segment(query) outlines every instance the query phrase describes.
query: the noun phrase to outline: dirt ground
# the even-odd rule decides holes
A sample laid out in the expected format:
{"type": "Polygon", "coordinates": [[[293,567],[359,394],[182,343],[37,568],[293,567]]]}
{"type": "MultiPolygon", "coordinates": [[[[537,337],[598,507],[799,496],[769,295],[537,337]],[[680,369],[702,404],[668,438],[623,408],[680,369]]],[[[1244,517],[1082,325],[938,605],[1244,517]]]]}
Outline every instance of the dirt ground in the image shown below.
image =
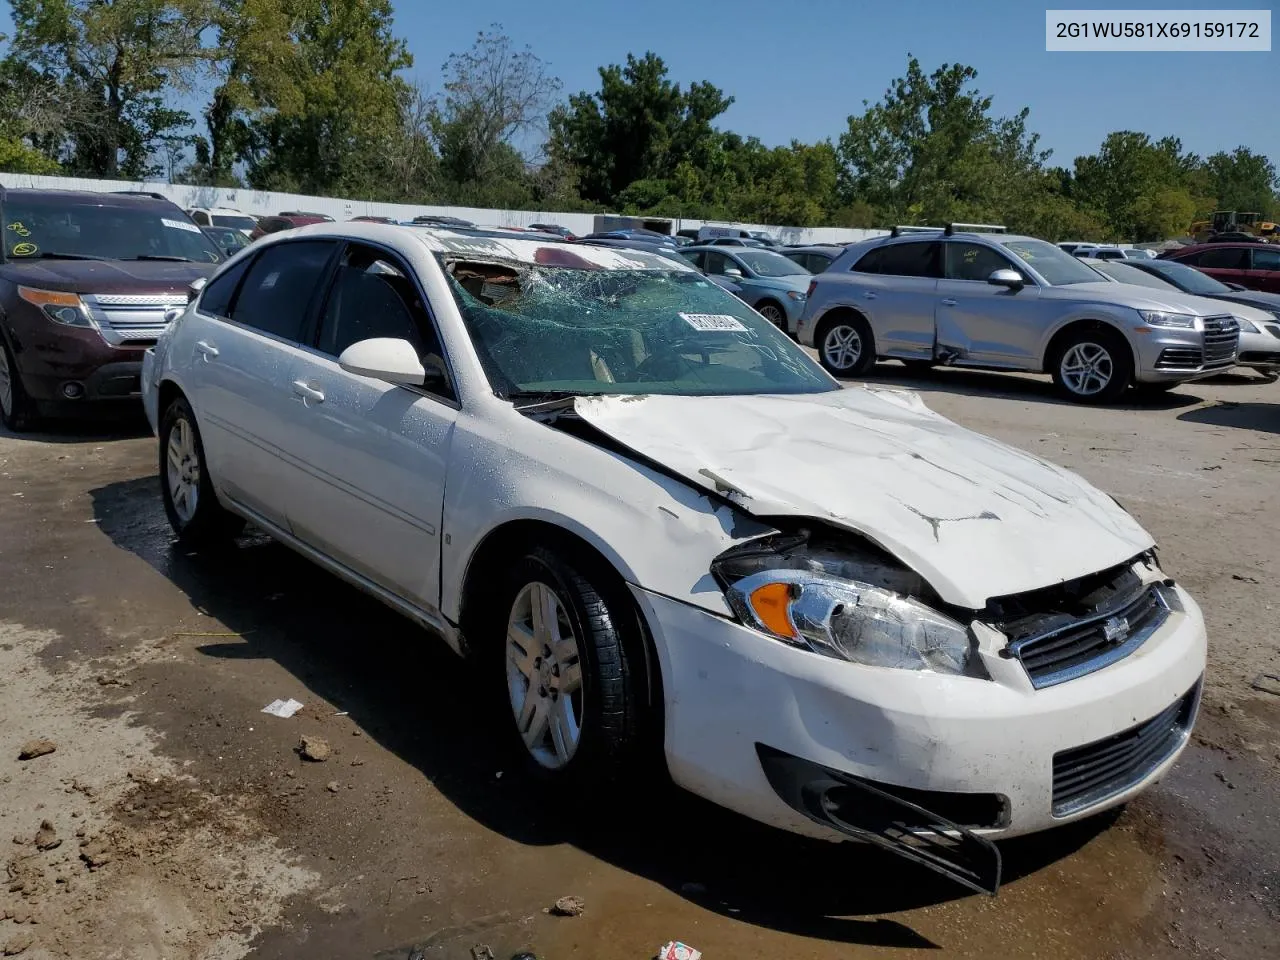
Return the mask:
{"type": "Polygon", "coordinates": [[[1280,690],[1258,676],[1280,673],[1275,622],[1280,565],[1280,387],[1241,377],[1187,386],[1145,405],[1093,411],[1056,402],[1045,380],[944,370],[917,379],[886,363],[874,379],[918,388],[938,412],[1077,470],[1117,498],[1157,536],[1164,566],[1202,602],[1211,632],[1205,707],[1193,744],[1168,779],[1119,813],[1004,846],[1007,883],[996,899],[973,895],[874,850],[806,842],[747,823],[660,783],[622,806],[598,797],[544,799],[505,764],[469,674],[436,640],[277,545],[251,535],[229,556],[190,555],[173,546],[157,494],[155,444],[142,423],[0,438],[0,826],[8,881],[0,891],[0,954],[37,958],[181,960],[188,958],[461,958],[483,943],[501,960],[524,947],[544,960],[650,958],[664,941],[678,938],[717,958],[865,958],[932,950],[942,957],[1027,958],[1274,957],[1280,926],[1280,690]],[[552,917],[543,909],[569,893],[585,899],[581,917],[552,917]],[[294,697],[306,707],[289,720],[260,713],[270,700],[294,697]],[[308,762],[296,749],[303,734],[327,740],[330,757],[308,762]],[[19,761],[24,743],[52,740],[55,752],[19,761]]]}

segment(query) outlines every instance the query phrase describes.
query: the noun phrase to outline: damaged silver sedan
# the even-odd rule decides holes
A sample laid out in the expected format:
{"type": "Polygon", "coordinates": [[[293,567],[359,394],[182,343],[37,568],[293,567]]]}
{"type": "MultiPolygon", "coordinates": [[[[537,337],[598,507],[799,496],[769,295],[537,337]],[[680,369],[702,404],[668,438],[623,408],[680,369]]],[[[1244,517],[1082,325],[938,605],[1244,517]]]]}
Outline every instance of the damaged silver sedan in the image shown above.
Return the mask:
{"type": "Polygon", "coordinates": [[[235,536],[246,520],[440,634],[458,653],[475,657],[523,762],[554,782],[609,781],[654,751],[682,787],[760,821],[810,836],[877,843],[974,888],[995,892],[1001,876],[996,838],[1043,830],[1120,804],[1158,780],[1184,748],[1198,709],[1206,639],[1199,607],[1159,569],[1151,537],[1110,498],[1070,472],[954,425],[904,391],[843,389],[769,322],[689,268],[644,252],[346,222],[276,234],[227,262],[146,356],[145,408],[159,439],[157,459],[166,513],[181,540],[194,545],[235,536]]]}

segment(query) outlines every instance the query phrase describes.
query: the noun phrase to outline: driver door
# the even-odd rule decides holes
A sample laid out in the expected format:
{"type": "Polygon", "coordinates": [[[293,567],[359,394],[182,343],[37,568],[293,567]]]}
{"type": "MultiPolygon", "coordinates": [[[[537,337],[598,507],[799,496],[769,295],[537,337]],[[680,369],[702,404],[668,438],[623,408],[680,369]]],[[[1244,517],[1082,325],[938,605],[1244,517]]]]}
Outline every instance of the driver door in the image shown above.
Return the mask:
{"type": "Polygon", "coordinates": [[[935,320],[938,355],[951,354],[955,361],[1030,369],[1039,366],[1040,347],[1048,320],[1041,322],[1037,308],[1041,290],[1012,259],[993,247],[979,242],[953,239],[944,243],[944,277],[938,282],[935,320]],[[1019,291],[986,282],[995,270],[1010,269],[1020,274],[1026,283],[1019,291]]]}
{"type": "Polygon", "coordinates": [[[440,541],[446,467],[458,409],[435,326],[421,288],[410,268],[391,251],[353,241],[344,249],[322,309],[315,342],[296,358],[289,376],[292,399],[291,459],[300,469],[300,480],[288,503],[288,518],[295,535],[332,559],[430,613],[438,611],[440,541]],[[413,343],[429,375],[424,387],[402,386],[347,372],[339,366],[338,357],[351,344],[374,337],[401,338],[413,343]]]}

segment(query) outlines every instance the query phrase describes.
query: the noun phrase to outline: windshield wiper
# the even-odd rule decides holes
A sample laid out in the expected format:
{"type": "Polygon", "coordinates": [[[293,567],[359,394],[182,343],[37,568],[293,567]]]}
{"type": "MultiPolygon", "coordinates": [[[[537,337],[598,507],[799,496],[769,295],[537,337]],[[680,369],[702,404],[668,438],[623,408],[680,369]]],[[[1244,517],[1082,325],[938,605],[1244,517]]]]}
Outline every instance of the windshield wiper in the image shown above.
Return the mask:
{"type": "Polygon", "coordinates": [[[143,254],[130,259],[137,261],[162,261],[185,262],[196,262],[190,258],[178,256],[143,254]]]}
{"type": "MultiPolygon", "coordinates": [[[[33,259],[53,259],[82,260],[105,261],[113,258],[99,256],[64,252],[48,251],[42,251],[33,259]]],[[[34,258],[24,256],[15,258],[18,262],[25,260],[34,258]]]]}
{"type": "Polygon", "coordinates": [[[527,391],[512,391],[505,394],[504,398],[512,402],[517,408],[570,403],[576,397],[589,395],[581,392],[565,390],[529,390],[527,391]]]}

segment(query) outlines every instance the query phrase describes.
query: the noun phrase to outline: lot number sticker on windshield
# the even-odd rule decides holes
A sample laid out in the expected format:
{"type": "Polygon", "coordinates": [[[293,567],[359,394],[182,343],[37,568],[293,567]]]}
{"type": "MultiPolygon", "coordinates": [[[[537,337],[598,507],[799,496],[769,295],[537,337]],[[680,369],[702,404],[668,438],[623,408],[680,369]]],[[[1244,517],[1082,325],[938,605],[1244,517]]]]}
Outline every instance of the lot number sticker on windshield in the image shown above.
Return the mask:
{"type": "Polygon", "coordinates": [[[696,330],[708,332],[745,332],[749,329],[736,318],[730,315],[702,314],[680,312],[678,315],[696,330]]]}
{"type": "Polygon", "coordinates": [[[162,218],[161,221],[163,225],[170,228],[183,230],[196,233],[200,232],[200,228],[194,224],[174,220],[165,218],[162,218]]]}

